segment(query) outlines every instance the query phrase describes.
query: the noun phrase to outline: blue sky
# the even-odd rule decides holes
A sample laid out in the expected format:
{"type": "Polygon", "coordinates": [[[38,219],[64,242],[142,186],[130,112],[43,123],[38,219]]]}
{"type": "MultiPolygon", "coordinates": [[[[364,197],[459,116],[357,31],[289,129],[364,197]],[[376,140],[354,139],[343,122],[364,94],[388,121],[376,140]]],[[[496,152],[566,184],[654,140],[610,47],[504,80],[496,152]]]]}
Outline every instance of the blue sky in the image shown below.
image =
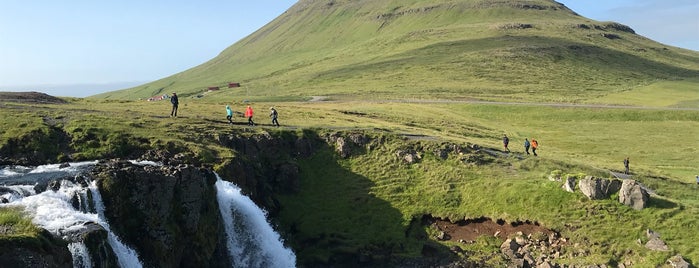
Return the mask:
{"type": "MultiPolygon", "coordinates": [[[[224,49],[263,26],[295,4],[296,0],[257,0],[251,1],[217,0],[188,1],[180,0],[124,0],[118,1],[72,0],[66,1],[44,0],[0,0],[0,91],[41,91],[52,95],[82,97],[159,79],[189,69],[214,57],[224,49]]],[[[699,0],[562,0],[561,2],[581,15],[598,21],[615,21],[632,27],[637,33],[665,44],[699,51],[699,0]]]]}

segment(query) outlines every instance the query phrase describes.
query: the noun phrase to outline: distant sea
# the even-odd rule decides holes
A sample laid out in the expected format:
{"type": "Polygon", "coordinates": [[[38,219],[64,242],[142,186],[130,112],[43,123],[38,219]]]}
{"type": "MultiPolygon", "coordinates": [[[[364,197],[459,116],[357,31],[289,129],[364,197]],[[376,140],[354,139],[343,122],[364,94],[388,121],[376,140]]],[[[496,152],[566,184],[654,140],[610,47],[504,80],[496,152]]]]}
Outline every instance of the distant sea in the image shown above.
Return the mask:
{"type": "Polygon", "coordinates": [[[77,97],[82,98],[106,92],[119,90],[129,88],[147,83],[149,81],[135,81],[133,82],[121,82],[93,84],[70,84],[48,85],[37,85],[15,86],[0,86],[0,91],[19,92],[28,92],[30,91],[39,92],[58,97],[77,97]]]}

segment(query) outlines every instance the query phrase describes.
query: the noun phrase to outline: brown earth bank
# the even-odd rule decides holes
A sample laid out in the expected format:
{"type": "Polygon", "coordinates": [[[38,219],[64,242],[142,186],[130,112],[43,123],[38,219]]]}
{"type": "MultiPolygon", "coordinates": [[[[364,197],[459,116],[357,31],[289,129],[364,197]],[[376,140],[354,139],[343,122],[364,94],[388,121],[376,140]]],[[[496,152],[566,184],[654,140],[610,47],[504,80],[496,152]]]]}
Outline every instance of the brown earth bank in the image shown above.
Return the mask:
{"type": "Polygon", "coordinates": [[[44,93],[36,92],[0,92],[0,102],[7,102],[30,103],[40,103],[57,104],[68,103],[64,100],[44,93]]]}
{"type": "Polygon", "coordinates": [[[432,226],[447,235],[440,239],[447,240],[465,242],[467,243],[475,241],[478,237],[486,235],[493,236],[504,239],[517,235],[543,234],[547,236],[555,232],[542,226],[535,222],[526,221],[522,221],[507,223],[503,220],[494,220],[484,217],[464,220],[452,222],[447,219],[432,218],[428,219],[432,226]]]}

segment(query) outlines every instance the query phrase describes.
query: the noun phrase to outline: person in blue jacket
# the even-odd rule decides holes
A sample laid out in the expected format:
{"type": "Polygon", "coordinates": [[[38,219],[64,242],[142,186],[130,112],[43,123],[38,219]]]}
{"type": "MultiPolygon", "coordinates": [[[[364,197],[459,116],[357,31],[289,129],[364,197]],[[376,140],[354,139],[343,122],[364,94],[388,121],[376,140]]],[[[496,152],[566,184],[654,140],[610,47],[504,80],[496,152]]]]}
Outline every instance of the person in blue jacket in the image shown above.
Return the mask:
{"type": "Polygon", "coordinates": [[[227,117],[226,117],[229,122],[229,124],[233,124],[232,118],[233,116],[233,112],[229,105],[226,105],[226,107],[227,117]]]}

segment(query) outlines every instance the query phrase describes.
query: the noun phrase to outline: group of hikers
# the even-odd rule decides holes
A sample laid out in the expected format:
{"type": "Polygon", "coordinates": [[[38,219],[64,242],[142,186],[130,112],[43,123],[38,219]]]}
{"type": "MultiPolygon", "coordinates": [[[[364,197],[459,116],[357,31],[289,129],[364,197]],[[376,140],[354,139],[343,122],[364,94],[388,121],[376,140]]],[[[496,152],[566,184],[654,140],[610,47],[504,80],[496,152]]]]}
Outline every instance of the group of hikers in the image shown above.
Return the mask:
{"type": "MultiPolygon", "coordinates": [[[[170,96],[170,101],[172,105],[172,108],[170,116],[173,117],[177,117],[177,113],[179,102],[177,94],[173,92],[171,98],[170,96]]],[[[248,126],[254,126],[255,124],[253,120],[253,116],[254,112],[251,106],[249,104],[244,112],[244,116],[248,119],[248,126]]],[[[270,115],[269,115],[272,119],[272,125],[278,127],[280,126],[278,120],[278,113],[274,107],[270,107],[270,115]]],[[[233,111],[229,105],[225,105],[227,115],[226,117],[229,123],[229,124],[233,124],[233,119],[234,115],[233,111]]]]}
{"type": "MultiPolygon", "coordinates": [[[[531,141],[526,138],[525,137],[524,144],[524,148],[527,155],[529,155],[530,154],[529,149],[531,148],[534,156],[538,156],[536,152],[536,151],[538,147],[538,141],[532,137],[531,141]]],[[[630,163],[629,157],[627,157],[623,159],[624,170],[624,174],[629,175],[630,171],[629,167],[630,163]]],[[[506,152],[510,152],[510,149],[508,147],[509,143],[509,139],[506,134],[503,134],[503,136],[502,140],[504,148],[506,152]]],[[[699,175],[697,175],[697,184],[699,184],[699,175]]]]}
{"type": "MultiPolygon", "coordinates": [[[[248,120],[247,125],[252,126],[256,125],[255,124],[253,120],[254,111],[250,105],[248,105],[245,110],[244,115],[248,120]]],[[[278,127],[280,126],[278,120],[278,114],[277,110],[273,107],[270,107],[270,116],[272,120],[272,125],[278,127]]],[[[229,123],[229,124],[233,124],[233,112],[229,105],[226,105],[226,111],[227,115],[226,117],[229,123]]]]}
{"type": "MultiPolygon", "coordinates": [[[[531,141],[526,138],[525,139],[524,144],[524,148],[527,155],[529,155],[530,154],[529,149],[531,148],[534,156],[538,156],[536,152],[536,151],[538,147],[538,141],[532,137],[531,141]]],[[[509,143],[509,139],[505,133],[503,137],[502,141],[506,152],[510,152],[510,150],[508,147],[509,143]]]]}

